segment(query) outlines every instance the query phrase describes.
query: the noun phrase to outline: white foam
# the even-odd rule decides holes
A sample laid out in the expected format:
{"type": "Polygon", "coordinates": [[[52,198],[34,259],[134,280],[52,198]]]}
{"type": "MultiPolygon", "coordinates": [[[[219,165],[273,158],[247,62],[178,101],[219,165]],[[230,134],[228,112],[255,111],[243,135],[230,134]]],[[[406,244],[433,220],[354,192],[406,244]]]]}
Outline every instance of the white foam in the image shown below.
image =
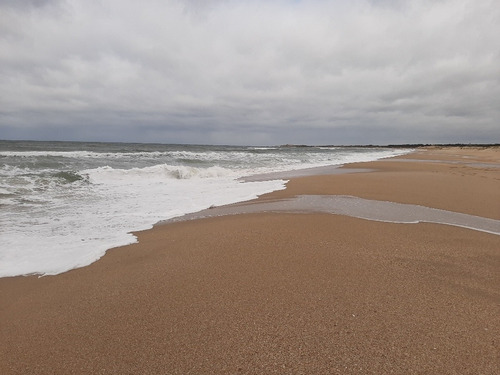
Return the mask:
{"type": "Polygon", "coordinates": [[[29,211],[3,216],[3,220],[15,222],[16,226],[1,225],[2,248],[10,251],[2,251],[0,257],[0,277],[31,274],[52,275],[90,264],[100,258],[108,248],[134,243],[136,239],[128,232],[148,229],[158,221],[220,205],[253,199],[262,194],[284,188],[284,181],[275,180],[257,183],[243,183],[224,175],[231,175],[230,171],[215,167],[203,169],[163,166],[119,170],[106,167],[81,172],[88,175],[88,182],[84,181],[44,196],[44,205],[37,208],[30,204],[29,216],[25,216],[29,211]],[[64,200],[64,194],[70,194],[68,201],[64,200]],[[53,199],[49,205],[47,199],[53,199]]]}

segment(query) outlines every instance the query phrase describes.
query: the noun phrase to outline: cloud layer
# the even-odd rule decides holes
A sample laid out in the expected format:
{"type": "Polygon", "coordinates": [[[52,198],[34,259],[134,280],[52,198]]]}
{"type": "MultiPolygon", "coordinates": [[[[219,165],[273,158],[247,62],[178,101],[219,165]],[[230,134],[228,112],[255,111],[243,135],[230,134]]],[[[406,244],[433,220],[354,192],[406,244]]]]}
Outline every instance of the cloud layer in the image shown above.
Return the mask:
{"type": "Polygon", "coordinates": [[[128,1],[26,0],[22,1],[3,1],[0,10],[0,138],[59,139],[157,142],[254,144],[302,143],[316,144],[450,142],[500,142],[500,10],[495,1],[452,0],[432,1],[347,0],[343,1],[237,1],[128,1]]]}

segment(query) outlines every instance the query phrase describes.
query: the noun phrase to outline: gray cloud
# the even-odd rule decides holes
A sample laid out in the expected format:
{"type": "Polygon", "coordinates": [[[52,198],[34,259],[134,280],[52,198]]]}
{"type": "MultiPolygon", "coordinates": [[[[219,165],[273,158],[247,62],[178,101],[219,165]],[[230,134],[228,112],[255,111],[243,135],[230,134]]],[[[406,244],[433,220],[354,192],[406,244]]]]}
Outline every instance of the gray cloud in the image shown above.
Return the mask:
{"type": "Polygon", "coordinates": [[[493,1],[452,0],[434,1],[254,1],[106,1],[38,1],[0,2],[0,138],[62,139],[260,144],[297,143],[500,142],[500,101],[500,11],[493,1]]]}

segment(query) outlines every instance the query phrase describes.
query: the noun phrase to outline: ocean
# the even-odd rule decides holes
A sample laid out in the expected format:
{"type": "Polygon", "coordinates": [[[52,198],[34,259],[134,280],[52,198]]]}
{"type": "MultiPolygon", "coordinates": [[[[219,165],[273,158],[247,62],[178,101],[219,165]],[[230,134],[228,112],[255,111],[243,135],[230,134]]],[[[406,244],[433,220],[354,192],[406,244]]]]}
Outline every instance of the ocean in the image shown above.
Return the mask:
{"type": "Polygon", "coordinates": [[[276,179],[253,181],[245,178],[253,175],[373,160],[404,154],[409,150],[382,148],[324,147],[262,147],[113,143],[6,141],[0,141],[0,277],[36,274],[41,275],[53,275],[90,264],[104,255],[107,249],[136,242],[136,237],[130,232],[150,229],[155,223],[211,207],[254,199],[260,195],[285,188],[286,180],[276,179]]]}

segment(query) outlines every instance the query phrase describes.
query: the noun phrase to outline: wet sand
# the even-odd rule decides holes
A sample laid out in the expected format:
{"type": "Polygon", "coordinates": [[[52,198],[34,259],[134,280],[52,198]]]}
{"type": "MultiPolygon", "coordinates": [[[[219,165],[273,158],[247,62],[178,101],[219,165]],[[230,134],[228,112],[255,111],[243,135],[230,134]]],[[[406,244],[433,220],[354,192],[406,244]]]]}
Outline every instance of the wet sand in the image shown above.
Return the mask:
{"type": "MultiPolygon", "coordinates": [[[[139,244],[113,249],[91,266],[50,277],[21,277],[0,279],[0,374],[243,374],[498,374],[500,370],[500,236],[446,225],[384,223],[331,214],[303,213],[254,213],[161,225],[138,234],[139,244]]],[[[260,197],[260,201],[270,201],[302,194],[341,195],[419,205],[500,220],[500,149],[428,148],[403,157],[348,166],[372,172],[301,177],[289,181],[287,189],[260,197]]]]}

